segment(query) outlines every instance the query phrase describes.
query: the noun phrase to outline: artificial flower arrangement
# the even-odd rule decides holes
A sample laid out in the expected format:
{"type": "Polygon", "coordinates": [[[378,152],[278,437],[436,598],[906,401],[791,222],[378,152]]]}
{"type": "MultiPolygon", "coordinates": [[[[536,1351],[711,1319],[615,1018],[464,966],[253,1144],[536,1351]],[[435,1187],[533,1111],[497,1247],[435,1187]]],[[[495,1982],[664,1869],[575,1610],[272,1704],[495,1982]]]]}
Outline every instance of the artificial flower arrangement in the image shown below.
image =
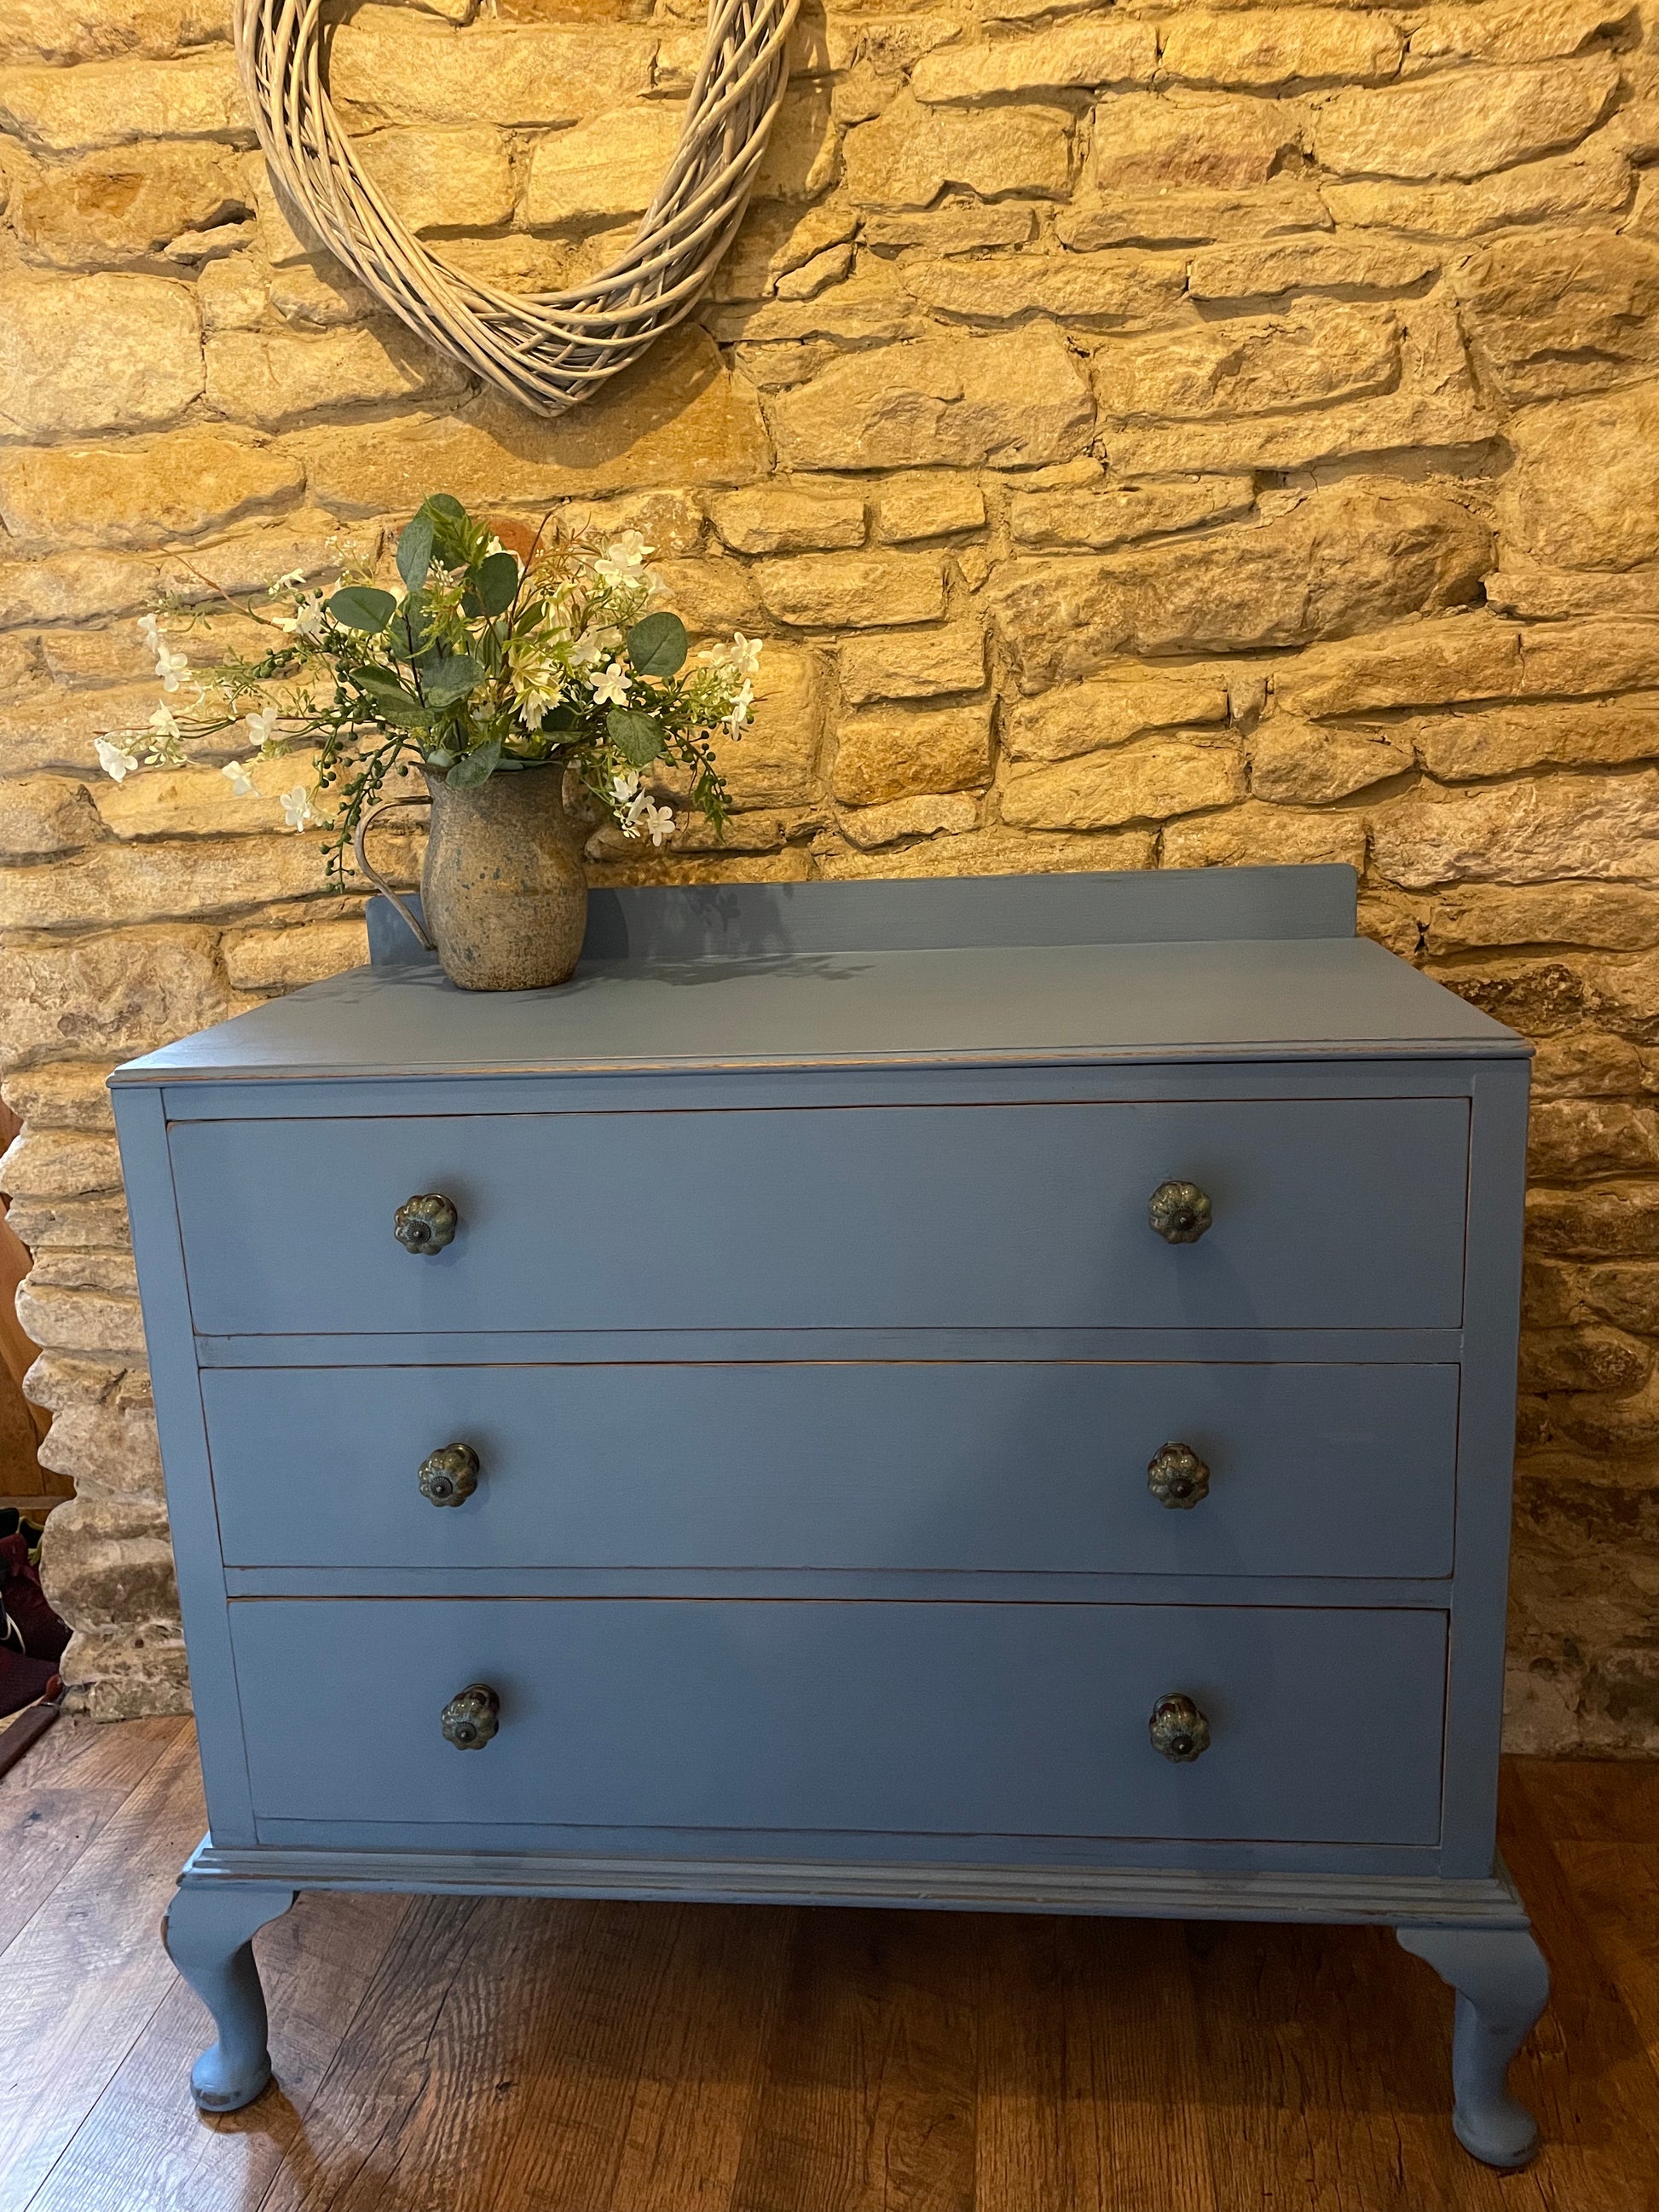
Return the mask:
{"type": "Polygon", "coordinates": [[[415,766],[458,788],[481,786],[498,772],[562,762],[623,833],[661,845],[675,828],[672,809],[653,801],[642,780],[659,763],[689,775],[689,799],[719,830],[728,803],[713,749],[717,733],[738,736],[750,720],[760,644],[743,636],[703,649],[689,669],[687,630],[674,613],[653,607],[659,585],[646,564],[653,549],[633,530],[600,547],[542,528],[522,562],[451,495],[426,499],[396,544],[397,585],[381,589],[368,571],[347,572],[331,595],[307,591],[299,574],[278,579],[259,599],[232,603],[276,633],[271,649],[256,659],[236,654],[198,670],[174,642],[180,630],[212,621],[199,607],[175,602],[139,620],[165,694],[145,727],[110,732],[96,740],[100,763],[118,782],[143,766],[186,766],[191,747],[243,732],[249,750],[221,770],[238,796],[252,795],[252,761],[308,750],[312,772],[280,797],[286,827],[328,829],[329,870],[342,881],[357,828],[391,780],[415,766]]]}

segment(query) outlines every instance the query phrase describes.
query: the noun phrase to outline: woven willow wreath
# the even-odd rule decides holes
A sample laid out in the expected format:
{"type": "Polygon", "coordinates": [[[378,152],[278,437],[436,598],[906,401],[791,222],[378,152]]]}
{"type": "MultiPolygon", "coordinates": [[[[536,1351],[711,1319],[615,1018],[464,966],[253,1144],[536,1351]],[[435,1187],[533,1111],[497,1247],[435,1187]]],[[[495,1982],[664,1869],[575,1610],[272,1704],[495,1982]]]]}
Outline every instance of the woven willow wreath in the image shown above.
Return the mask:
{"type": "Polygon", "coordinates": [[[539,414],[561,415],[640,356],[659,335],[690,314],[737,231],[787,82],[787,42],[800,0],[710,0],[707,42],[676,152],[632,244],[615,264],[585,283],[561,292],[515,295],[473,281],[431,252],[407,229],[362,170],[327,93],[328,0],[235,0],[235,39],[239,64],[266,160],[277,185],[335,253],[384,304],[431,344],[539,414]]]}

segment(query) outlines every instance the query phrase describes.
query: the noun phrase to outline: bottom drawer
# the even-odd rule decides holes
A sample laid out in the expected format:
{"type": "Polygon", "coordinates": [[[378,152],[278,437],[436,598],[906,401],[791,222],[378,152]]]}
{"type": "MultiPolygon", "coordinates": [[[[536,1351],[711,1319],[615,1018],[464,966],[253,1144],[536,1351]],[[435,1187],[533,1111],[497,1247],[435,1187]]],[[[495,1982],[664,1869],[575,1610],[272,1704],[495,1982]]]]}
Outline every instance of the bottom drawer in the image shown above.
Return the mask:
{"type": "Polygon", "coordinates": [[[816,1600],[239,1600],[230,1608],[254,1806],[259,1821],[380,1823],[389,1843],[397,1826],[500,1825],[504,1849],[521,1826],[652,1830],[854,1831],[1425,1844],[1438,1838],[1447,1618],[1418,1610],[820,1601],[816,1600]],[[1171,1764],[1148,1741],[1152,1706],[1172,1692],[1192,1697],[1210,1722],[1211,1747],[1188,1764],[1171,1764]],[[481,1680],[500,1696],[500,1733],[481,1750],[458,1751],[441,1734],[441,1712],[458,1690],[481,1680]]]}

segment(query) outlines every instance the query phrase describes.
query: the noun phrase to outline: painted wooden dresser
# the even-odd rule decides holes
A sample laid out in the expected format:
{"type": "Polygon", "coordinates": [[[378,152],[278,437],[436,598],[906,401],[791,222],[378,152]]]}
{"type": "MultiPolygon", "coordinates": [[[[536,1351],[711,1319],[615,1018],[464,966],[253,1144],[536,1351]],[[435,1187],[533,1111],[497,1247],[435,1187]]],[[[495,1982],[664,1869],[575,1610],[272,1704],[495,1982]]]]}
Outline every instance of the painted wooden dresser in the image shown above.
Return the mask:
{"type": "Polygon", "coordinates": [[[558,992],[473,996],[451,988],[386,907],[370,918],[383,957],[127,1066],[114,1076],[212,1827],[180,1878],[167,1942],[220,2031],[193,2077],[204,2108],[242,2106],[270,2075],[251,1936],[302,1887],[761,1900],[1389,1923],[1456,1990],[1455,2125],[1476,2157],[1516,2165],[1535,2139],[1504,2076],[1547,1990],[1523,1908],[1494,1853],[1528,1066],[1523,1042],[1355,933],[1352,873],[1319,868],[597,893],[579,975],[558,992]]]}

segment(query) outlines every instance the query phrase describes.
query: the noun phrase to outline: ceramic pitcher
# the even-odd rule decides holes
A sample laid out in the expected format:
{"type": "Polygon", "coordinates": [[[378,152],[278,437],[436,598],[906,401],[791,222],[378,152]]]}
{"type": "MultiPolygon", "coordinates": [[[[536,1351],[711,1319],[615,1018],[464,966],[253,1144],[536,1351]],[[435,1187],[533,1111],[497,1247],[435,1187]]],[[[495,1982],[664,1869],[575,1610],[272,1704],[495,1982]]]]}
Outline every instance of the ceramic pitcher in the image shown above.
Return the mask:
{"type": "Polygon", "coordinates": [[[364,817],[355,843],[358,867],[395,905],[456,985],[473,990],[517,990],[555,986],[568,980],[576,966],[585,934],[587,894],[581,855],[582,828],[568,814],[563,796],[564,765],[558,763],[517,769],[502,766],[483,784],[457,787],[439,773],[427,771],[432,821],[421,884],[424,929],[407,904],[368,865],[363,848],[368,826],[389,807],[412,803],[408,799],[388,800],[364,817]]]}

